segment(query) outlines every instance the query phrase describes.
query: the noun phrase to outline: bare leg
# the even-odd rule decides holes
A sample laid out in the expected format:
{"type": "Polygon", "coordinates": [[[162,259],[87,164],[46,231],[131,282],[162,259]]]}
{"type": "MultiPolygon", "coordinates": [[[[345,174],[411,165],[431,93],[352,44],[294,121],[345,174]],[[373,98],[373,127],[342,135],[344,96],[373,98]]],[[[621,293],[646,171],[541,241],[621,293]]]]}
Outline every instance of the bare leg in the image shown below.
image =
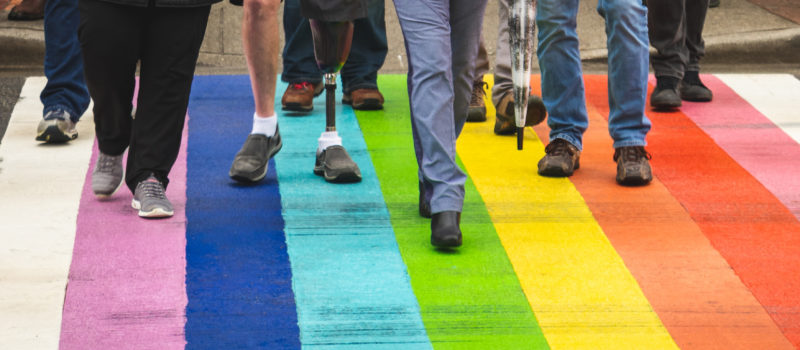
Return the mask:
{"type": "Polygon", "coordinates": [[[255,111],[258,116],[266,117],[275,115],[274,106],[274,100],[276,84],[279,43],[278,11],[280,4],[280,0],[244,0],[244,14],[242,24],[242,36],[244,51],[248,66],[255,103],[255,111]]]}

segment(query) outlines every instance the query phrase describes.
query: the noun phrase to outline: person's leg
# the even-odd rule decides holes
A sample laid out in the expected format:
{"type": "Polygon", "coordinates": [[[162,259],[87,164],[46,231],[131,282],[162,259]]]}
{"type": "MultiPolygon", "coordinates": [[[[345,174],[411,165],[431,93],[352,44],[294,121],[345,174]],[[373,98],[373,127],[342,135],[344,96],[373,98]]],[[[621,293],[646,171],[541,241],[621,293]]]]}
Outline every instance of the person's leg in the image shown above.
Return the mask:
{"type": "Polygon", "coordinates": [[[277,16],[280,4],[280,0],[245,0],[243,5],[242,36],[244,51],[248,66],[252,90],[254,96],[255,108],[252,131],[245,141],[241,149],[235,156],[228,175],[236,181],[247,182],[260,181],[266,175],[268,162],[271,157],[279,151],[282,145],[277,126],[277,117],[274,107],[274,100],[277,75],[277,57],[279,44],[277,16]]]}
{"type": "Polygon", "coordinates": [[[208,18],[210,6],[188,8],[148,8],[148,24],[143,29],[143,44],[141,52],[140,85],[136,117],[134,121],[127,165],[126,183],[133,192],[138,184],[153,175],[166,188],[169,173],[179,152],[192,81],[200,47],[203,39],[208,18]]]}
{"type": "Polygon", "coordinates": [[[386,34],[384,0],[368,0],[368,17],[356,19],[354,23],[354,34],[350,53],[340,73],[344,92],[349,93],[358,89],[377,89],[377,73],[384,63],[388,50],[386,34]]]}
{"type": "Polygon", "coordinates": [[[648,0],[647,6],[648,18],[648,30],[650,43],[657,51],[649,58],[657,80],[657,86],[651,95],[650,102],[652,107],[660,109],[675,108],[681,106],[681,100],[678,94],[678,86],[683,76],[689,58],[686,44],[687,22],[685,4],[695,0],[648,0]]]}
{"type": "Polygon", "coordinates": [[[486,112],[485,101],[484,101],[488,84],[484,82],[484,77],[490,68],[488,54],[485,48],[482,36],[481,35],[479,42],[477,55],[475,61],[475,66],[473,74],[474,78],[472,84],[472,88],[468,111],[467,122],[482,122],[486,120],[486,112]]]}
{"type": "Polygon", "coordinates": [[[537,5],[536,24],[539,29],[537,53],[540,65],[542,85],[542,98],[549,114],[547,123],[550,128],[550,142],[560,137],[575,146],[578,150],[582,149],[582,136],[588,126],[588,118],[585,103],[585,94],[579,50],[579,43],[576,31],[576,22],[578,7],[578,0],[540,0],[537,5]]]}
{"type": "Polygon", "coordinates": [[[485,8],[487,0],[462,0],[451,2],[449,15],[451,31],[450,39],[451,41],[454,99],[455,130],[457,138],[461,131],[467,118],[470,99],[474,81],[480,79],[474,74],[485,8]]]}
{"type": "Polygon", "coordinates": [[[649,47],[647,28],[647,10],[639,0],[599,0],[598,11],[606,20],[607,43],[609,55],[609,76],[608,80],[610,113],[609,114],[609,132],[614,142],[615,153],[613,158],[617,163],[617,182],[623,185],[645,185],[653,179],[649,162],[650,156],[643,147],[647,144],[645,138],[651,127],[651,123],[644,113],[647,92],[649,47]]]}
{"type": "Polygon", "coordinates": [[[100,152],[107,155],[117,156],[122,155],[129,144],[131,133],[131,123],[132,99],[134,94],[136,65],[140,54],[140,19],[144,9],[123,6],[95,0],[80,0],[79,4],[81,21],[78,33],[85,70],[86,82],[94,103],[93,107],[96,136],[100,152]]]}
{"type": "Polygon", "coordinates": [[[407,0],[395,0],[395,6],[404,37],[410,66],[408,78],[409,95],[415,150],[423,187],[431,189],[430,200],[432,214],[447,211],[461,211],[463,203],[465,175],[455,162],[456,127],[454,121],[454,96],[452,70],[449,13],[449,1],[407,0]]]}
{"type": "Polygon", "coordinates": [[[705,54],[704,42],[702,35],[706,14],[708,7],[708,0],[702,0],[692,1],[686,0],[686,45],[688,52],[688,61],[684,77],[680,87],[680,94],[682,99],[692,101],[704,102],[711,101],[713,97],[712,92],[702,82],[699,77],[700,66],[699,62],[705,54]]]}
{"type": "Polygon", "coordinates": [[[608,75],[610,112],[609,117],[609,131],[614,141],[614,148],[626,146],[645,146],[645,135],[650,131],[651,123],[644,113],[647,90],[649,49],[647,27],[647,10],[639,0],[600,0],[598,10],[606,20],[607,43],[609,55],[609,71],[608,75]]]}
{"type": "Polygon", "coordinates": [[[317,84],[322,83],[322,75],[317,66],[314,53],[313,42],[309,22],[301,13],[299,0],[285,0],[283,11],[283,25],[285,40],[282,56],[283,70],[281,76],[281,80],[290,84],[295,83],[306,82],[317,84]]]}
{"type": "Polygon", "coordinates": [[[89,105],[90,99],[84,80],[83,63],[77,33],[80,17],[78,6],[78,0],[48,0],[45,5],[44,31],[45,35],[45,49],[44,70],[48,81],[40,96],[44,109],[43,114],[55,109],[63,109],[69,113],[73,122],[77,122],[89,105]]]}

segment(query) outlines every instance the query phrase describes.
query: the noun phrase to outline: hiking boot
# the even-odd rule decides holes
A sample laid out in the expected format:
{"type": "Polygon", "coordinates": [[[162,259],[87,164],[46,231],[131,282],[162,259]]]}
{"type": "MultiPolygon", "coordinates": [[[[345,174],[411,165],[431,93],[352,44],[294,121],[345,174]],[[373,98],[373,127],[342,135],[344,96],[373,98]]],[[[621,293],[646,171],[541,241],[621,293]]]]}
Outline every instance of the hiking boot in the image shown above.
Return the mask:
{"type": "Polygon", "coordinates": [[[617,165],[617,171],[616,180],[620,185],[632,186],[647,185],[652,179],[652,173],[649,161],[651,155],[647,152],[643,146],[625,146],[616,148],[613,158],[617,165]]]}
{"type": "Polygon", "coordinates": [[[713,96],[712,92],[703,84],[699,77],[699,71],[686,71],[683,79],[680,84],[679,88],[680,98],[687,101],[700,102],[708,102],[712,100],[713,96]]]}
{"type": "Polygon", "coordinates": [[[462,245],[462,233],[459,226],[461,213],[456,211],[444,211],[432,215],[431,226],[431,244],[436,247],[441,248],[454,248],[462,245]]]}
{"type": "Polygon", "coordinates": [[[574,145],[563,139],[557,138],[548,144],[545,149],[546,154],[538,163],[538,174],[543,176],[554,177],[567,177],[572,175],[575,170],[579,169],[579,165],[580,151],[574,145]]]}
{"type": "MultiPolygon", "coordinates": [[[[496,107],[496,122],[494,128],[494,133],[498,135],[512,135],[516,134],[515,110],[513,92],[508,91],[504,96],[496,107]]],[[[541,97],[536,95],[529,95],[526,115],[526,121],[525,126],[533,126],[538,124],[545,120],[547,112],[541,97]]]]}
{"type": "Polygon", "coordinates": [[[97,159],[92,173],[91,182],[92,189],[95,195],[99,198],[106,198],[113,194],[119,186],[123,178],[122,155],[112,156],[100,152],[97,159]]]}
{"type": "Polygon", "coordinates": [[[661,76],[663,77],[657,77],[657,85],[650,97],[650,105],[655,109],[672,109],[680,107],[682,103],[677,90],[679,80],[674,77],[661,76]]]}
{"type": "Polygon", "coordinates": [[[313,110],[313,98],[321,94],[324,89],[324,84],[318,83],[301,82],[299,83],[293,83],[288,86],[282,97],[281,101],[283,110],[304,112],[308,112],[313,110]]]}
{"type": "Polygon", "coordinates": [[[329,182],[340,183],[357,182],[361,182],[361,175],[359,167],[351,158],[342,145],[334,145],[326,148],[321,152],[317,154],[314,170],[314,174],[322,176],[329,182]]]}
{"type": "Polygon", "coordinates": [[[275,134],[271,137],[261,134],[250,134],[239,151],[236,155],[229,171],[229,177],[237,181],[247,183],[256,182],[262,179],[266,176],[269,160],[281,149],[282,145],[281,138],[279,132],[276,126],[275,134]]]}
{"type": "Polygon", "coordinates": [[[39,123],[37,129],[37,135],[35,139],[38,141],[43,141],[47,143],[64,143],[76,139],[78,136],[75,123],[72,121],[69,113],[61,109],[55,109],[46,113],[43,119],[39,123]]]}
{"type": "Polygon", "coordinates": [[[482,122],[486,120],[485,94],[485,90],[489,85],[482,80],[473,81],[473,87],[466,122],[482,122]]]}
{"type": "Polygon", "coordinates": [[[22,2],[12,8],[8,15],[8,20],[13,21],[27,21],[43,19],[44,17],[44,12],[45,0],[23,0],[22,2]]]}
{"type": "Polygon", "coordinates": [[[361,89],[356,89],[343,95],[342,102],[344,104],[351,105],[354,110],[379,110],[383,108],[384,98],[377,88],[363,88],[361,89]]]}
{"type": "Polygon", "coordinates": [[[138,183],[134,192],[134,197],[131,204],[132,207],[139,210],[138,215],[141,217],[152,218],[169,217],[173,215],[174,211],[172,205],[165,195],[165,189],[162,183],[151,174],[147,179],[138,183]]]}

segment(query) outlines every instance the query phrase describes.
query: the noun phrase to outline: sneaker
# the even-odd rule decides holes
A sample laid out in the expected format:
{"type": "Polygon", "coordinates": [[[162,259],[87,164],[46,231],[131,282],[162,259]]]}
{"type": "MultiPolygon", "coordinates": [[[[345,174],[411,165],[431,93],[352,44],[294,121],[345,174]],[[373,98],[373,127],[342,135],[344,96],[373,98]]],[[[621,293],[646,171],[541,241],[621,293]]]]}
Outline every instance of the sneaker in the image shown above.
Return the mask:
{"type": "Polygon", "coordinates": [[[650,105],[655,109],[672,109],[680,107],[682,103],[677,91],[678,83],[678,78],[664,76],[662,77],[657,77],[657,85],[650,97],[650,105]]]}
{"type": "Polygon", "coordinates": [[[165,189],[162,183],[151,174],[147,179],[138,183],[134,192],[134,197],[131,204],[133,208],[139,210],[138,214],[140,217],[155,218],[172,216],[174,212],[172,205],[165,195],[165,189]]]}
{"type": "Polygon", "coordinates": [[[71,119],[71,117],[69,113],[61,109],[55,109],[46,113],[43,119],[38,123],[36,140],[48,143],[64,143],[76,139],[78,135],[75,124],[71,119]]]}
{"type": "Polygon", "coordinates": [[[342,145],[334,145],[326,148],[316,156],[316,161],[314,169],[314,174],[322,176],[329,182],[340,183],[357,182],[361,182],[361,174],[359,168],[346,151],[342,145]]]}
{"type": "Polygon", "coordinates": [[[466,122],[482,122],[486,120],[485,94],[485,90],[489,85],[482,80],[473,81],[473,87],[466,122]]]}
{"type": "Polygon", "coordinates": [[[324,89],[324,85],[322,82],[318,83],[301,82],[299,83],[293,83],[288,86],[282,97],[281,101],[283,110],[305,112],[313,111],[313,98],[321,94],[324,89]]]}
{"type": "Polygon", "coordinates": [[[247,183],[255,182],[259,181],[265,177],[267,172],[268,162],[282,147],[281,137],[279,131],[276,126],[275,134],[271,137],[261,134],[250,134],[235,157],[228,175],[236,181],[247,183]]]}
{"type": "Polygon", "coordinates": [[[377,88],[363,88],[361,89],[357,89],[343,95],[342,102],[344,104],[351,105],[353,109],[360,110],[379,110],[383,108],[384,98],[377,88]]]}
{"type": "MultiPolygon", "coordinates": [[[[516,127],[513,92],[507,92],[496,107],[496,122],[494,128],[494,133],[498,135],[512,135],[516,134],[516,127]]],[[[526,122],[525,126],[533,126],[538,124],[545,120],[547,112],[541,97],[536,95],[530,95],[528,98],[528,104],[526,114],[526,122]]]]}
{"type": "Polygon", "coordinates": [[[649,161],[651,155],[641,146],[628,146],[616,148],[613,158],[617,165],[617,170],[616,181],[622,185],[630,186],[647,185],[652,179],[652,173],[649,161]]]}
{"type": "Polygon", "coordinates": [[[680,84],[679,88],[680,98],[687,101],[700,102],[708,102],[712,100],[713,96],[712,92],[703,84],[699,77],[699,71],[686,71],[683,79],[680,84]]]}
{"type": "Polygon", "coordinates": [[[92,189],[95,195],[99,198],[106,198],[113,194],[119,186],[123,178],[122,155],[112,156],[100,152],[96,162],[92,173],[91,182],[92,189]]]}
{"type": "Polygon", "coordinates": [[[563,139],[558,138],[549,143],[545,149],[546,154],[538,163],[538,174],[543,176],[554,177],[567,177],[572,175],[575,170],[579,169],[579,165],[580,151],[574,145],[563,139]]]}

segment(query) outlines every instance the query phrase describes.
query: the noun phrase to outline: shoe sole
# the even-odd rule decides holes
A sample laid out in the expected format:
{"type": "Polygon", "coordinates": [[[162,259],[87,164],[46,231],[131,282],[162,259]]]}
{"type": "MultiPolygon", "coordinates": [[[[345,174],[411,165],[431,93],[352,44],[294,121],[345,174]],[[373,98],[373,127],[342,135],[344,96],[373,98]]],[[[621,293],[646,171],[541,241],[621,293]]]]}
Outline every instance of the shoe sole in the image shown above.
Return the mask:
{"type": "Polygon", "coordinates": [[[446,249],[449,248],[456,248],[461,246],[462,244],[462,240],[460,236],[456,241],[455,239],[435,240],[434,237],[431,237],[431,243],[434,247],[446,249]]]}
{"type": "Polygon", "coordinates": [[[545,177],[568,177],[573,175],[575,171],[580,168],[579,158],[575,164],[571,172],[564,172],[561,168],[555,167],[548,169],[541,170],[541,169],[537,171],[538,174],[545,177]]]}
{"type": "Polygon", "coordinates": [[[243,173],[234,173],[233,170],[229,171],[229,177],[234,180],[238,182],[245,183],[252,183],[257,182],[263,179],[266,175],[268,170],[268,166],[269,160],[273,158],[278,152],[282,147],[282,140],[275,148],[268,157],[268,158],[261,170],[251,173],[247,174],[243,173]]]}
{"type": "Polygon", "coordinates": [[[351,105],[352,108],[356,110],[380,110],[384,108],[380,100],[376,99],[366,99],[361,103],[356,105],[352,104],[352,101],[344,100],[343,98],[342,103],[347,105],[351,105]]]}
{"type": "Polygon", "coordinates": [[[338,183],[351,183],[360,182],[362,179],[361,175],[355,172],[343,172],[336,174],[330,174],[323,169],[325,168],[314,166],[314,174],[323,177],[327,182],[338,183]]]}
{"type": "Polygon", "coordinates": [[[307,112],[309,112],[313,110],[313,105],[309,106],[304,106],[298,103],[288,103],[286,104],[282,104],[282,109],[286,111],[307,112]]]}
{"type": "Polygon", "coordinates": [[[646,185],[650,183],[652,179],[635,178],[621,179],[617,178],[616,180],[619,185],[626,186],[642,186],[646,185]]]}
{"type": "Polygon", "coordinates": [[[134,199],[133,198],[131,205],[134,209],[139,210],[138,216],[146,218],[157,218],[170,217],[174,215],[174,211],[168,211],[161,208],[156,208],[148,212],[142,211],[140,202],[134,199]]]}
{"type": "Polygon", "coordinates": [[[466,121],[469,122],[482,122],[487,120],[486,115],[486,108],[484,107],[471,107],[468,112],[467,118],[466,121]]]}
{"type": "Polygon", "coordinates": [[[76,139],[78,136],[77,132],[70,134],[65,134],[59,129],[57,125],[53,124],[48,126],[36,136],[36,141],[42,141],[46,143],[56,144],[57,143],[65,143],[72,140],[76,139]]]}

